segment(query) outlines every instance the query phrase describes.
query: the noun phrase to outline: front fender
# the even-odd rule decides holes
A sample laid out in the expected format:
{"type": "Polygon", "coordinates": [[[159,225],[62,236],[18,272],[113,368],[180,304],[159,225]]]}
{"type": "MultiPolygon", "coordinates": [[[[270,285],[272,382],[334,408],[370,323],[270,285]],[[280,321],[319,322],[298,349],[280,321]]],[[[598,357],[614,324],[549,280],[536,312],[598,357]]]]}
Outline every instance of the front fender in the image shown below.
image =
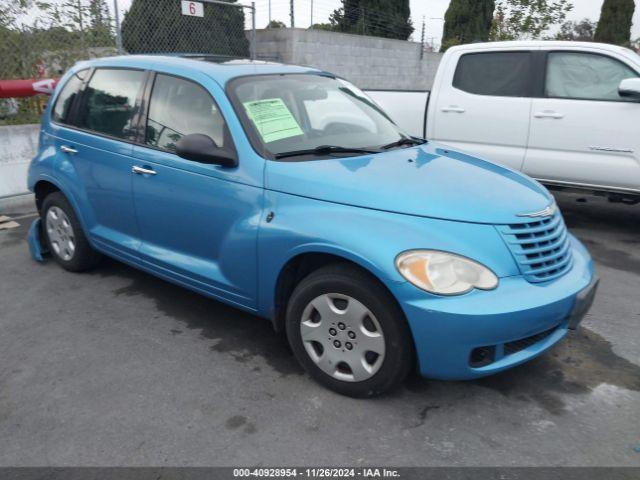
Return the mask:
{"type": "Polygon", "coordinates": [[[303,253],[326,253],[342,257],[355,263],[366,269],[391,289],[394,284],[406,282],[395,267],[395,259],[401,252],[412,249],[434,249],[448,251],[469,257],[487,266],[500,277],[519,275],[518,268],[499,234],[492,225],[455,222],[393,213],[333,203],[272,191],[265,191],[265,212],[273,212],[273,221],[261,223],[258,239],[259,271],[259,310],[261,315],[269,316],[273,308],[277,281],[280,273],[289,260],[303,253]]]}

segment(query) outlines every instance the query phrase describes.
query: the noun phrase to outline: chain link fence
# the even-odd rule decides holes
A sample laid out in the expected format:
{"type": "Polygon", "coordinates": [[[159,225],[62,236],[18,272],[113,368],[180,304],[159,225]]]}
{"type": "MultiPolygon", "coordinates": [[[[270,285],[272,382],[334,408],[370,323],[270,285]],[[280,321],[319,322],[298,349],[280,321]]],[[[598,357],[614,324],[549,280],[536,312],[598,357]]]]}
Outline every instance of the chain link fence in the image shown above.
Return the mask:
{"type": "MultiPolygon", "coordinates": [[[[53,0],[46,2],[31,0],[0,0],[0,80],[57,78],[79,60],[122,54],[185,53],[208,54],[232,57],[252,57],[255,38],[255,8],[246,3],[241,4],[234,1],[202,0],[198,2],[183,2],[179,0],[134,0],[122,19],[121,25],[117,25],[111,0],[53,0]]],[[[38,122],[48,97],[41,95],[31,97],[0,99],[0,125],[38,122]]]]}
{"type": "MultiPolygon", "coordinates": [[[[122,54],[182,53],[255,58],[256,22],[262,28],[286,28],[292,26],[411,41],[424,43],[424,26],[416,25],[408,17],[408,11],[388,9],[384,11],[349,6],[350,2],[339,3],[334,0],[250,0],[135,0],[127,1],[124,15],[116,16],[118,2],[124,5],[126,0],[0,0],[0,80],[17,79],[41,79],[59,77],[78,60],[122,54]]],[[[48,97],[40,95],[28,98],[0,99],[0,124],[37,122],[48,97]]]]}

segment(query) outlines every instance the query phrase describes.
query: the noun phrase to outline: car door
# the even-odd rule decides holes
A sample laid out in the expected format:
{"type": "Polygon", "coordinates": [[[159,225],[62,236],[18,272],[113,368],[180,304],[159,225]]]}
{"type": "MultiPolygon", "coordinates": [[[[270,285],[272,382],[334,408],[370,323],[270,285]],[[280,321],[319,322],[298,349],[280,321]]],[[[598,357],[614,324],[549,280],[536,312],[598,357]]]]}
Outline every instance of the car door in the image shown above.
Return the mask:
{"type": "Polygon", "coordinates": [[[256,251],[257,229],[262,207],[263,186],[252,184],[246,177],[247,166],[240,158],[238,167],[231,168],[187,160],[176,155],[176,145],[183,136],[191,134],[206,134],[220,147],[235,149],[226,121],[210,90],[215,89],[221,97],[223,91],[206,76],[191,75],[189,79],[158,72],[149,88],[149,100],[144,121],[146,126],[141,145],[134,147],[134,164],[133,187],[136,213],[143,243],[139,251],[140,258],[160,275],[240,306],[256,308],[256,251]]]}
{"type": "Polygon", "coordinates": [[[435,91],[434,96],[430,101],[434,103],[435,112],[433,128],[428,127],[431,133],[430,138],[515,169],[521,169],[524,158],[529,128],[533,77],[533,55],[531,51],[495,51],[466,53],[462,51],[457,58],[453,57],[448,68],[453,69],[446,78],[453,79],[435,91]]]}
{"type": "Polygon", "coordinates": [[[82,93],[68,124],[63,123],[62,117],[56,121],[56,107],[53,112],[52,132],[55,138],[54,143],[59,151],[59,163],[57,171],[70,177],[65,181],[72,186],[86,230],[93,242],[106,251],[133,258],[140,244],[132,197],[131,178],[133,139],[133,127],[137,120],[137,106],[142,90],[146,73],[142,70],[115,68],[99,68],[93,71],[82,93]]]}
{"type": "Polygon", "coordinates": [[[638,77],[639,73],[623,61],[607,53],[564,50],[546,52],[546,69],[543,97],[534,99],[533,104],[530,138],[524,168],[527,174],[551,184],[593,186],[605,189],[631,189],[640,190],[640,103],[636,100],[621,97],[618,93],[620,82],[626,78],[638,77]]]}

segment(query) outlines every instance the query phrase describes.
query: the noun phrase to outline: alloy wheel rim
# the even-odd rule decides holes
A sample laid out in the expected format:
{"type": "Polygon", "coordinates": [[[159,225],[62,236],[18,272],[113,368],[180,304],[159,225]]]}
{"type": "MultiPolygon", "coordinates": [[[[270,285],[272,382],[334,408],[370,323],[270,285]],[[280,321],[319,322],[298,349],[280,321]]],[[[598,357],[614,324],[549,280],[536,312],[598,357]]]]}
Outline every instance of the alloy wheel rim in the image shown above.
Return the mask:
{"type": "Polygon", "coordinates": [[[72,260],[76,247],[74,231],[68,217],[62,209],[56,206],[53,206],[47,211],[45,224],[49,240],[52,248],[57,256],[66,261],[72,260]]]}
{"type": "Polygon", "coordinates": [[[385,356],[385,343],[383,331],[376,317],[364,304],[351,296],[335,293],[327,293],[314,298],[304,309],[300,326],[300,331],[304,347],[311,360],[324,372],[336,379],[349,382],[361,382],[373,377],[381,367],[385,356]]]}

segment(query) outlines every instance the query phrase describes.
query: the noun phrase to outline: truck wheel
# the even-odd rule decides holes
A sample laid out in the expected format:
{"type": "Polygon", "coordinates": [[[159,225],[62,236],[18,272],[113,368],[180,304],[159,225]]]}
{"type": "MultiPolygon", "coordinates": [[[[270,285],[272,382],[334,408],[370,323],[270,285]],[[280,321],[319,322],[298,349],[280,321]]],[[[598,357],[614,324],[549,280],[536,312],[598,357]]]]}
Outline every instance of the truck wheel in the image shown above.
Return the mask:
{"type": "Polygon", "coordinates": [[[358,268],[345,264],[335,264],[319,269],[303,279],[293,292],[287,307],[286,321],[287,336],[296,357],[311,377],[323,385],[341,394],[353,397],[373,397],[390,390],[403,381],[413,365],[413,345],[411,335],[403,313],[390,293],[375,279],[358,268]]]}
{"type": "Polygon", "coordinates": [[[57,263],[68,271],[79,272],[93,268],[101,260],[101,255],[91,247],[69,202],[61,192],[55,192],[50,194],[45,198],[41,211],[44,237],[48,248],[57,263]]]}

